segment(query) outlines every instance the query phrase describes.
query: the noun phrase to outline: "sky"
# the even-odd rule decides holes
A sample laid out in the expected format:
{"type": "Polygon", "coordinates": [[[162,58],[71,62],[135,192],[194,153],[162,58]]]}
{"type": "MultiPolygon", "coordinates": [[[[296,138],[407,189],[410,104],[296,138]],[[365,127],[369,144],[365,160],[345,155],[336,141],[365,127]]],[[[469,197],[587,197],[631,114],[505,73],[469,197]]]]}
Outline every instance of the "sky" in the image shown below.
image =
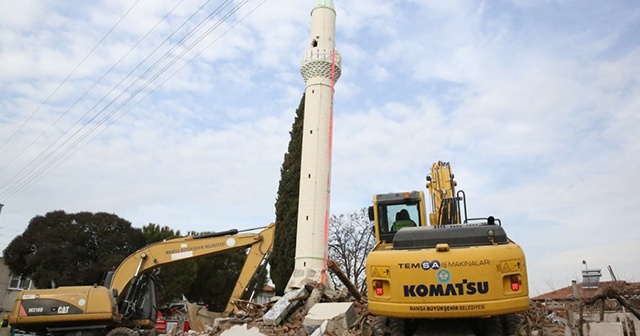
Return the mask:
{"type": "MultiPolygon", "coordinates": [[[[336,0],[336,50],[342,54],[342,75],[335,86],[331,200],[331,214],[348,214],[371,205],[372,194],[425,189],[425,178],[434,161],[450,162],[460,189],[465,190],[470,217],[499,217],[510,238],[520,244],[526,253],[531,296],[568,286],[586,267],[603,269],[603,280],[610,280],[609,265],[619,280],[640,281],[640,131],[640,3],[636,1],[530,0],[459,1],[403,0],[336,0]]],[[[185,233],[261,227],[275,220],[274,207],[282,163],[295,113],[306,86],[300,74],[301,58],[310,43],[310,12],[315,2],[295,0],[98,0],[94,1],[0,0],[0,204],[0,249],[25,230],[31,218],[54,210],[114,213],[139,228],[152,222],[185,233]]]]}

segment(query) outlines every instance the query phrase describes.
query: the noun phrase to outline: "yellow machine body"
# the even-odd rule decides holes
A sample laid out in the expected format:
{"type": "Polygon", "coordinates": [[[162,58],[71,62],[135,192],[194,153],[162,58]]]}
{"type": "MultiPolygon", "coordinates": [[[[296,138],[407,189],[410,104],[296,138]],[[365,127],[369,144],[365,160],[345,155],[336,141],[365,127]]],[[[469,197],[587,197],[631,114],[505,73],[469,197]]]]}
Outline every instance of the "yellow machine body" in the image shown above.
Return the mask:
{"type": "Polygon", "coordinates": [[[369,292],[369,310],[372,314],[404,318],[442,318],[481,317],[507,314],[525,311],[529,306],[526,266],[523,252],[519,245],[511,242],[503,245],[495,245],[453,248],[445,246],[421,249],[393,249],[385,243],[380,244],[369,254],[367,264],[367,279],[371,287],[382,288],[380,295],[374,290],[369,292]],[[512,285],[518,289],[513,290],[512,285]]]}
{"type": "Polygon", "coordinates": [[[25,322],[29,324],[30,329],[42,329],[58,325],[67,324],[70,317],[75,321],[81,321],[91,324],[100,324],[111,323],[115,317],[114,312],[115,300],[110,290],[102,286],[71,286],[52,289],[39,289],[22,291],[17,298],[13,310],[11,324],[20,328],[25,322]]]}
{"type": "Polygon", "coordinates": [[[525,312],[529,306],[529,298],[526,262],[524,252],[520,246],[508,238],[499,220],[492,217],[468,219],[466,215],[466,204],[463,191],[455,192],[456,183],[448,163],[439,162],[433,165],[427,186],[431,200],[431,212],[427,214],[424,192],[420,191],[380,194],[374,196],[373,206],[369,208],[369,218],[374,221],[377,244],[368,255],[366,266],[369,311],[374,315],[409,319],[443,319],[484,317],[525,312]],[[408,212],[414,225],[397,229],[397,222],[401,220],[400,212],[408,212]],[[462,221],[460,211],[464,209],[464,221],[462,221]],[[431,226],[426,222],[426,218],[430,218],[431,226]]]}

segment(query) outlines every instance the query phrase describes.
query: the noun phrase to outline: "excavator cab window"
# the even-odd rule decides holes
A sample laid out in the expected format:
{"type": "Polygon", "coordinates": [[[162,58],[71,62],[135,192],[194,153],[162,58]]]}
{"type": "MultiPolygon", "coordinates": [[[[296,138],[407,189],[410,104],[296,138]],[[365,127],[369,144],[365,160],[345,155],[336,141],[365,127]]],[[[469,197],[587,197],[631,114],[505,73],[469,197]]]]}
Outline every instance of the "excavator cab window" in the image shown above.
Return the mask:
{"type": "Polygon", "coordinates": [[[384,217],[380,215],[381,232],[396,232],[404,227],[416,227],[420,217],[418,208],[416,204],[411,205],[409,204],[395,204],[391,205],[382,205],[378,208],[383,208],[378,214],[384,213],[384,217]]]}
{"type": "Polygon", "coordinates": [[[408,202],[405,200],[393,203],[385,202],[380,202],[377,204],[378,220],[377,224],[380,235],[379,239],[390,243],[392,242],[396,232],[405,227],[423,226],[424,224],[420,222],[422,217],[420,214],[420,207],[418,202],[408,202]]]}
{"type": "Polygon", "coordinates": [[[103,277],[102,286],[109,288],[111,287],[111,283],[113,279],[114,273],[115,275],[115,270],[113,270],[106,272],[103,277]]]}

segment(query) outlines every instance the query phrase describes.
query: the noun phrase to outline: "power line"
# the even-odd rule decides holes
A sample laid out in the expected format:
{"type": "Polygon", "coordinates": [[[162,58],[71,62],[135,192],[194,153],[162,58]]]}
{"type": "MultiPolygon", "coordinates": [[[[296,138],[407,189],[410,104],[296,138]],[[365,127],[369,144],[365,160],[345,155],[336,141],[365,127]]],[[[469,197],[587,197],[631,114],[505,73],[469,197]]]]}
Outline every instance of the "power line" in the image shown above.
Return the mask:
{"type": "MultiPolygon", "coordinates": [[[[90,109],[72,125],[68,128],[52,143],[23,168],[11,178],[4,183],[0,188],[1,189],[10,184],[13,189],[21,182],[28,178],[28,174],[32,173],[36,169],[41,165],[65,144],[87,124],[83,126],[54,150],[50,151],[51,148],[63,138],[77,125],[101,102],[112,92],[118,87],[116,86],[95,105],[90,109]],[[35,163],[44,155],[46,155],[39,163],[35,163]]],[[[117,63],[108,70],[79,98],[62,114],[65,115],[75,106],[100,82],[134,49],[170,14],[178,7],[176,6],[166,15],[146,34],[123,56],[119,59],[117,63]]],[[[48,127],[32,144],[51,128],[55,123],[48,127]]],[[[134,72],[137,67],[122,80],[118,84],[122,83],[125,79],[134,72]]],[[[8,191],[0,194],[4,196],[8,191]]],[[[30,144],[23,152],[31,146],[30,144]]],[[[60,120],[62,115],[56,121],[60,120]]],[[[143,64],[139,63],[138,67],[143,64]]],[[[181,1],[178,5],[183,2],[181,1]]],[[[121,19],[118,23],[123,20],[121,19]]],[[[110,32],[114,29],[112,28],[110,32]]],[[[91,121],[90,119],[87,123],[91,121]]]]}
{"type": "MultiPolygon", "coordinates": [[[[176,29],[142,61],[123,78],[90,109],[73,124],[68,128],[52,143],[25,167],[0,187],[0,189],[10,184],[9,189],[0,194],[3,198],[14,194],[21,189],[23,184],[25,185],[32,181],[46,169],[51,166],[51,163],[47,164],[42,169],[35,171],[43,164],[78,134],[92,121],[126,92],[131,87],[141,79],[139,78],[131,84],[115,98],[104,108],[86,122],[76,131],[53,150],[49,150],[57,143],[66,136],[66,135],[95,109],[112,93],[123,83],[141,66],[168,41],[190,20],[212,0],[208,0],[195,12],[176,29]],[[36,161],[45,155],[39,162],[36,161]]],[[[55,162],[63,158],[60,154],[52,160],[55,162]]],[[[151,69],[147,69],[146,73],[151,69]]],[[[165,19],[166,16],[160,21],[165,19]]]]}
{"type": "MultiPolygon", "coordinates": [[[[224,32],[216,39],[208,45],[133,105],[116,119],[87,141],[79,148],[72,153],[68,154],[85,139],[114,115],[173,65],[230,17],[246,4],[250,0],[245,0],[236,6],[214,25],[201,35],[184,50],[135,91],[129,95],[127,99],[115,108],[105,117],[87,131],[42,168],[29,176],[25,175],[18,182],[14,183],[8,191],[3,194],[8,198],[12,197],[37,180],[41,178],[49,172],[51,167],[56,168],[65,161],[59,161],[64,157],[69,158],[109,127],[123,115],[137,105],[154,91],[162,85],[214,43],[266,2],[267,0],[262,1],[257,7],[253,9],[224,32]]],[[[137,79],[125,89],[104,108],[87,122],[52,153],[47,156],[37,167],[59,150],[71,139],[77,135],[97,117],[116,101],[142,78],[151,71],[170,54],[201,28],[203,23],[227,5],[220,5],[167,52],[150,67],[137,79]]],[[[152,55],[158,50],[159,46],[133,70],[93,107],[90,111],[101,102],[152,55]]],[[[205,4],[168,37],[161,45],[165,43],[200,10],[204,7],[205,4]]],[[[34,172],[35,167],[28,172],[34,172]]],[[[87,112],[80,120],[86,116],[87,112]]]]}
{"type": "MultiPolygon", "coordinates": [[[[0,144],[0,151],[37,113],[57,92],[78,69],[93,53],[131,11],[139,2],[141,0],[137,0],[121,17],[102,38],[98,42],[91,50],[71,72],[65,78],[54,90],[38,107],[5,141],[1,146],[0,144]]],[[[8,163],[4,167],[0,168],[0,173],[8,165],[12,162],[19,156],[23,153],[40,138],[41,134],[38,138],[33,141],[30,145],[21,152],[8,163]]]]}
{"type": "MultiPolygon", "coordinates": [[[[189,64],[220,39],[246,18],[268,1],[269,0],[263,0],[259,5],[254,8],[237,21],[230,27],[214,40],[206,46],[201,51],[196,54],[166,78],[159,84],[142,97],[142,98],[133,104],[125,111],[118,116],[106,127],[102,129],[96,134],[88,141],[83,144],[71,154],[68,156],[73,156],[80,150],[116,122],[123,116],[130,111],[154,92],[170,79],[172,78],[186,66],[189,64]]],[[[58,163],[55,168],[62,164],[58,163]]]]}

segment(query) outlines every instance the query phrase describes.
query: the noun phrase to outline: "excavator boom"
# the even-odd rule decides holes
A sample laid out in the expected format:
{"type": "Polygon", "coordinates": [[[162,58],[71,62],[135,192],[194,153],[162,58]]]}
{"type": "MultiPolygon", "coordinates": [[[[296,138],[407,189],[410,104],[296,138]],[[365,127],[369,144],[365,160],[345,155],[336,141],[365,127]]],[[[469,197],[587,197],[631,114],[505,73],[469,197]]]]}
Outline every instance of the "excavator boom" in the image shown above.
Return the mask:
{"type": "Polygon", "coordinates": [[[105,283],[105,287],[116,290],[121,294],[131,279],[140,274],[148,272],[158,267],[172,263],[206,256],[224,252],[229,252],[250,247],[254,255],[266,256],[272,249],[275,229],[275,225],[271,224],[258,234],[252,233],[239,234],[237,230],[233,230],[199,236],[191,236],[176,238],[151,244],[128,256],[117,268],[110,283],[105,283]]]}

